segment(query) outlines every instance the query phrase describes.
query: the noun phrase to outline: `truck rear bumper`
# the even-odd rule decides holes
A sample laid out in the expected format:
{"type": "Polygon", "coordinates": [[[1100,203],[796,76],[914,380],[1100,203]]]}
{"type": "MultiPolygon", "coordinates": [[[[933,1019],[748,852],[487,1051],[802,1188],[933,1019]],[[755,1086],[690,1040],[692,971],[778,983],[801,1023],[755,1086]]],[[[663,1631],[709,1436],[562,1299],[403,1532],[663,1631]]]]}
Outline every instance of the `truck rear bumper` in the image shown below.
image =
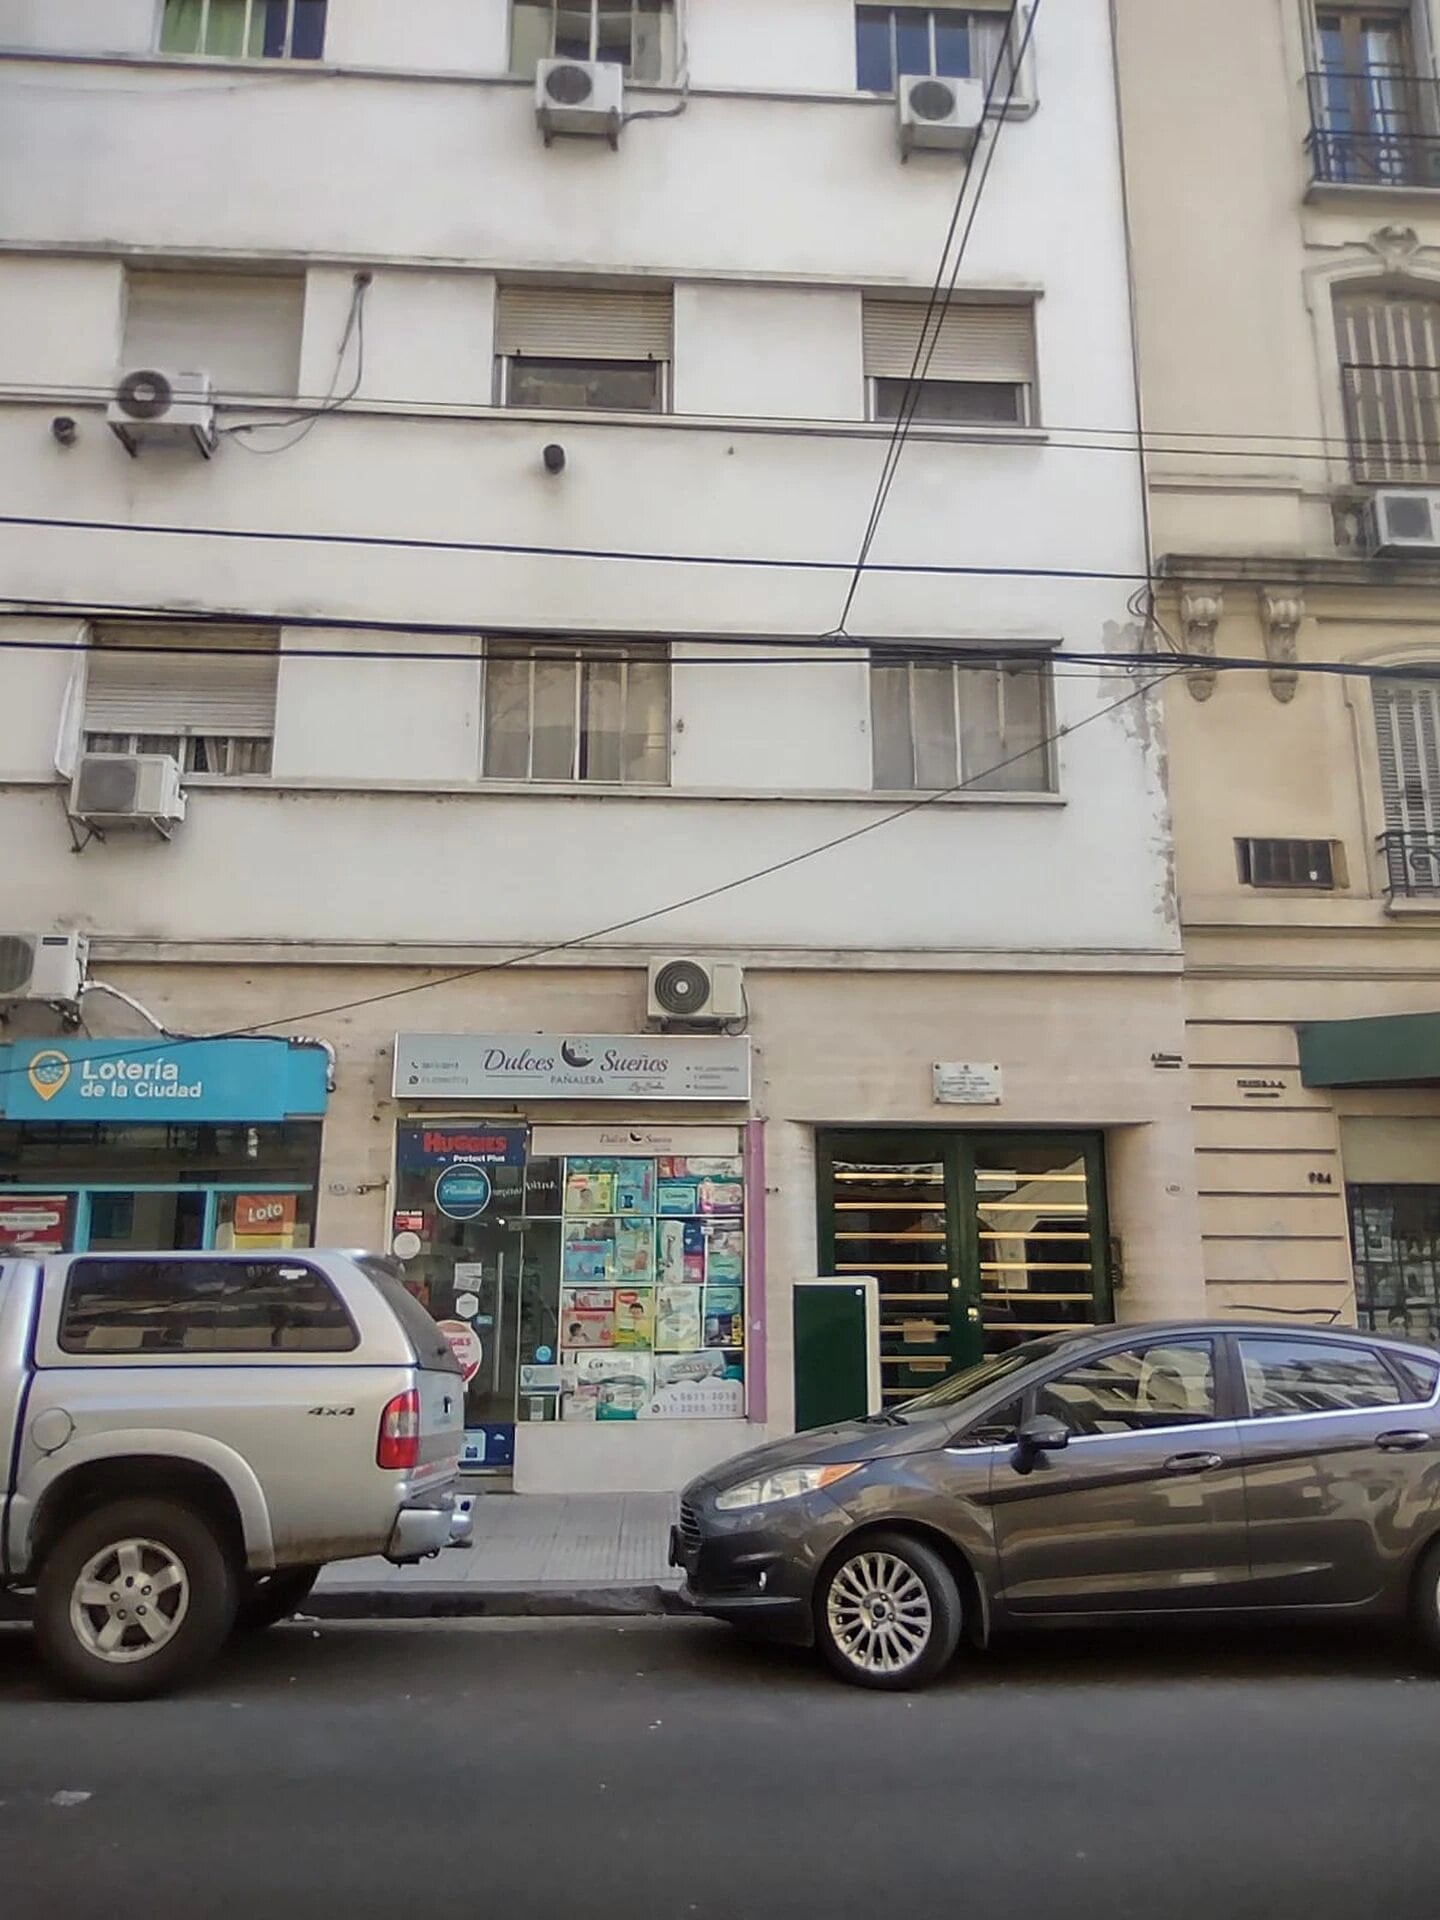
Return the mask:
{"type": "Polygon", "coordinates": [[[470,1500],[447,1493],[432,1496],[424,1502],[402,1507],[397,1514],[395,1525],[385,1550],[385,1558],[396,1564],[412,1564],[447,1547],[469,1547],[472,1541],[473,1523],[470,1500]]]}

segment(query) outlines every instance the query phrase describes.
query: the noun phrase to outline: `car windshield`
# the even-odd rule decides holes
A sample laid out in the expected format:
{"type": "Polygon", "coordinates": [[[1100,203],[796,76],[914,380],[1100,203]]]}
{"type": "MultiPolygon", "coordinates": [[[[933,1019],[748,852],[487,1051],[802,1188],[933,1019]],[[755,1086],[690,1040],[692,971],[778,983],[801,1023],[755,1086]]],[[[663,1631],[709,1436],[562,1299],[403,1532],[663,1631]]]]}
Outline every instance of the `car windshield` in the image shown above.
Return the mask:
{"type": "Polygon", "coordinates": [[[949,1408],[992,1386],[1036,1361],[1054,1353],[1074,1336],[1063,1334],[1043,1337],[989,1358],[948,1378],[935,1387],[892,1410],[896,1416],[906,1419],[916,1415],[949,1408]]]}

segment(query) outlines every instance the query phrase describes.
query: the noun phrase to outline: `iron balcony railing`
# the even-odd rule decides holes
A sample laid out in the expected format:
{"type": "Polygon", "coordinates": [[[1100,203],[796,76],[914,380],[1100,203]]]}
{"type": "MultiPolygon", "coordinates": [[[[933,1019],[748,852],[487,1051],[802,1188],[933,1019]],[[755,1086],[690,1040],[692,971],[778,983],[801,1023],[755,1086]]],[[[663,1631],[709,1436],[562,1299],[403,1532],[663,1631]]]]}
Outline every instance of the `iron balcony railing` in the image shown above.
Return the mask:
{"type": "Polygon", "coordinates": [[[1307,144],[1316,183],[1440,188],[1440,81],[1378,68],[1350,72],[1328,71],[1307,74],[1311,128],[1307,144]]]}
{"type": "Polygon", "coordinates": [[[1385,869],[1387,896],[1391,898],[1440,898],[1440,833],[1389,831],[1379,836],[1378,844],[1385,869]]]}

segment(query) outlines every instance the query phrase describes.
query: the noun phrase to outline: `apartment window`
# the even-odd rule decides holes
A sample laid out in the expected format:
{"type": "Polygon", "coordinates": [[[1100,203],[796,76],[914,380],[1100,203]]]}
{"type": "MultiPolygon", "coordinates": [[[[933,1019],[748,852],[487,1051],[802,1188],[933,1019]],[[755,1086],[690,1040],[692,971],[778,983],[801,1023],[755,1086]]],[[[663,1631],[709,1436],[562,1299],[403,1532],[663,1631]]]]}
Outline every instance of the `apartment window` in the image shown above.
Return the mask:
{"type": "Polygon", "coordinates": [[[1033,305],[951,302],[925,322],[926,306],[918,301],[865,299],[863,313],[863,349],[870,419],[895,421],[900,415],[917,361],[925,370],[914,405],[914,419],[924,423],[963,425],[1029,425],[1036,417],[1033,305]]]}
{"type": "Polygon", "coordinates": [[[1385,860],[1387,890],[1392,896],[1429,898],[1440,894],[1440,683],[1377,681],[1372,690],[1385,829],[1381,849],[1385,860]]]}
{"type": "Polygon", "coordinates": [[[1422,296],[1389,295],[1378,291],[1337,298],[1336,323],[1352,470],[1357,480],[1372,483],[1432,481],[1440,478],[1440,301],[1422,296]]]}
{"type": "Polygon", "coordinates": [[[270,771],[276,702],[278,632],[269,628],[193,627],[177,623],[160,626],[100,625],[91,630],[82,725],[86,752],[169,753],[187,773],[223,776],[264,775],[270,771]]]}
{"type": "Polygon", "coordinates": [[[670,660],[665,645],[648,643],[493,642],[486,654],[483,771],[488,778],[522,781],[588,781],[663,786],[669,778],[670,702],[670,660]]]}
{"type": "MultiPolygon", "coordinates": [[[[933,75],[990,80],[1007,45],[1008,0],[998,0],[994,6],[856,6],[857,90],[893,94],[900,75],[933,75]]],[[[1002,85],[1008,78],[1008,66],[1001,76],[1002,85]]]]}
{"type": "Polygon", "coordinates": [[[166,53],[242,59],[320,59],[323,53],[327,0],[164,0],[159,50],[166,53]]]}
{"type": "Polygon", "coordinates": [[[498,294],[496,333],[498,400],[505,406],[565,410],[659,412],[667,410],[672,336],[671,290],[620,292],[571,288],[505,287],[498,294]]]}
{"type": "Polygon", "coordinates": [[[1321,8],[1316,12],[1314,40],[1318,70],[1309,76],[1312,120],[1312,148],[1318,180],[1379,184],[1440,184],[1434,123],[1435,87],[1418,76],[1412,52],[1409,7],[1380,1],[1367,7],[1321,8]]]}
{"type": "Polygon", "coordinates": [[[1258,888],[1285,889],[1333,890],[1338,882],[1334,845],[1331,841],[1275,838],[1243,838],[1236,841],[1237,863],[1241,884],[1258,888]]]}
{"type": "Polygon", "coordinates": [[[618,64],[634,83],[665,83],[677,72],[675,0],[513,0],[511,30],[511,72],[533,79],[539,60],[555,57],[618,64]]]}
{"type": "Polygon", "coordinates": [[[950,658],[933,662],[879,651],[872,655],[870,673],[874,784],[879,790],[938,791],[962,785],[973,790],[995,792],[1051,791],[1049,666],[1029,664],[1007,667],[950,658]]]}
{"type": "Polygon", "coordinates": [[[207,372],[218,396],[293,399],[298,392],[305,284],[303,275],[267,275],[133,270],[127,273],[122,365],[207,372]]]}

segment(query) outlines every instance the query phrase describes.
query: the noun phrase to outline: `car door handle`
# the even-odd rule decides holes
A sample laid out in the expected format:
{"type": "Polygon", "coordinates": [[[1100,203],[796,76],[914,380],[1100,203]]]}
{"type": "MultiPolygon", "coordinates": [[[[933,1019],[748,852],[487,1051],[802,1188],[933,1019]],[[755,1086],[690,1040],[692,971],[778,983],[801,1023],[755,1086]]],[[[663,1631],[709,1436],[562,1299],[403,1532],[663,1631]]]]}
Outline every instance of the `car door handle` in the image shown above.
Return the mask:
{"type": "Polygon", "coordinates": [[[1211,1452],[1193,1452],[1173,1455],[1164,1462],[1164,1471],[1174,1474],[1197,1474],[1217,1469],[1223,1465],[1222,1455],[1211,1452]]]}
{"type": "Polygon", "coordinates": [[[1421,1450],[1431,1445],[1431,1436],[1426,1432],[1419,1430],[1393,1430],[1380,1435],[1376,1442],[1378,1448],[1385,1451],[1399,1451],[1404,1452],[1421,1450]]]}

